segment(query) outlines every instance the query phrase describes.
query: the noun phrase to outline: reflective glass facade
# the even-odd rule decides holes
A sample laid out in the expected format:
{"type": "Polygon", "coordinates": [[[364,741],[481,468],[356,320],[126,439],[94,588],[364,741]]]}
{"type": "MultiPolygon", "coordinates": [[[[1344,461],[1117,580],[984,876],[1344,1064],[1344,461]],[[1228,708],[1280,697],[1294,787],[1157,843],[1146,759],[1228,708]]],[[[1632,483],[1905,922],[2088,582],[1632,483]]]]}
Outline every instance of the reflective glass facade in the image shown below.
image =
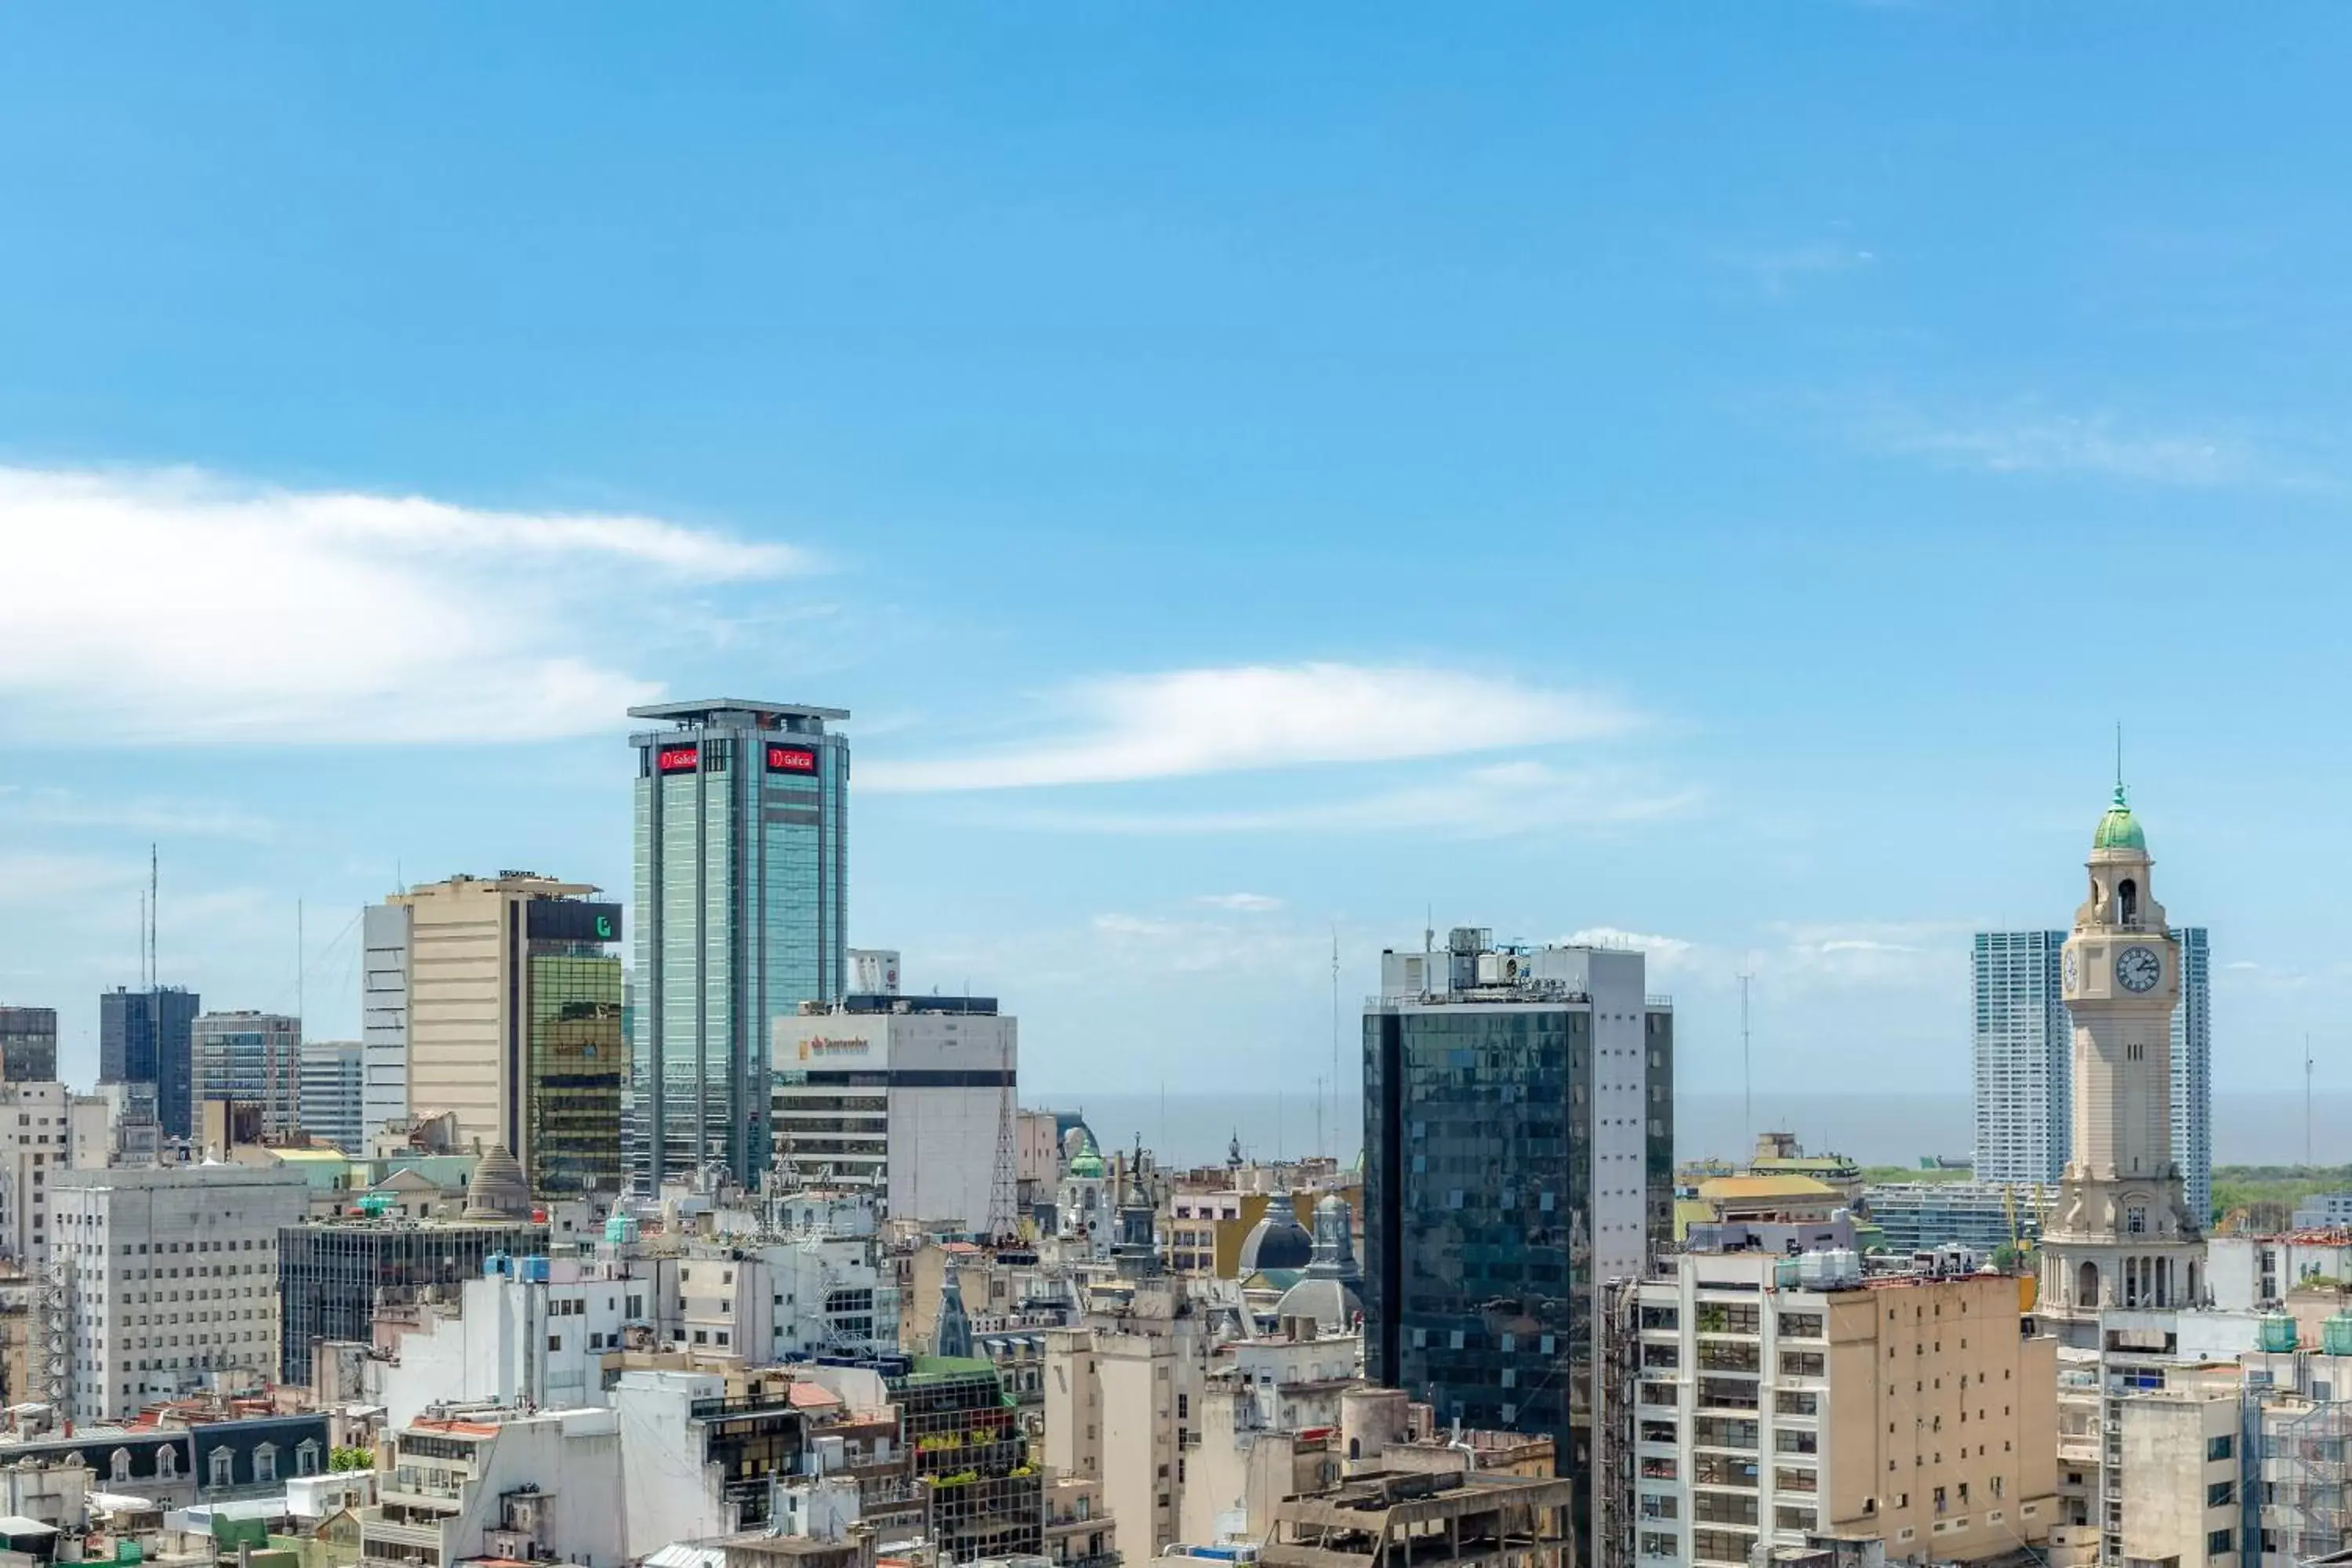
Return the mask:
{"type": "MultiPolygon", "coordinates": [[[[1600,1006],[1581,998],[1549,1002],[1372,1005],[1364,1020],[1367,1373],[1433,1405],[1439,1422],[1552,1435],[1562,1477],[1590,1478],[1599,1291],[1672,1238],[1673,1012],[1641,999],[1636,977],[1633,996],[1600,1006]]],[[[1580,1489],[1577,1513],[1582,1535],[1591,1496],[1580,1489]]]]}
{"type": "Polygon", "coordinates": [[[636,717],[670,721],[675,726],[633,736],[639,758],[635,805],[635,963],[631,1075],[625,1115],[630,1182],[641,1191],[715,1161],[756,1184],[770,1161],[768,1048],[773,1019],[793,1014],[803,1000],[835,1001],[845,992],[847,743],[824,727],[842,710],[714,701],[633,710],[636,717]]]}
{"type": "Polygon", "coordinates": [[[100,996],[100,1083],[136,1082],[154,1085],[158,1118],[165,1136],[185,1138],[191,1134],[190,1063],[192,1023],[202,1009],[201,995],[185,988],[169,987],[133,993],[120,987],[100,996]]]}
{"type": "Polygon", "coordinates": [[[622,1092],[628,1065],[621,1021],[623,970],[620,960],[593,944],[533,942],[530,957],[527,1089],[523,1097],[530,1187],[535,1197],[562,1198],[621,1191],[624,1174],[621,1144],[622,1092]]]}

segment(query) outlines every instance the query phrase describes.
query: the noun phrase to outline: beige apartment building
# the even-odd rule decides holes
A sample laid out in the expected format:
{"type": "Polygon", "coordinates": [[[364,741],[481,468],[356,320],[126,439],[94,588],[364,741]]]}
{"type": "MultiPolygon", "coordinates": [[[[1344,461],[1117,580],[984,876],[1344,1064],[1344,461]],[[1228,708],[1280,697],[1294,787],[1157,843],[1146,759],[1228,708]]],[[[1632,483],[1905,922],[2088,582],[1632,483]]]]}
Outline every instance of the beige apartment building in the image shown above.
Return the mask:
{"type": "Polygon", "coordinates": [[[1801,1260],[1741,1251],[1675,1255],[1638,1289],[1633,1405],[1634,1553],[1636,1561],[1746,1564],[1754,1547],[1801,1546],[1810,1533],[1878,1538],[1889,1557],[1967,1563],[2044,1542],[2056,1515],[2055,1340],[2023,1334],[2020,1281],[1993,1274],[1864,1276],[1853,1253],[1814,1254],[1801,1260]]]}
{"type": "Polygon", "coordinates": [[[506,1147],[521,1164],[535,1198],[571,1198],[620,1187],[620,1092],[629,1067],[621,1026],[620,905],[590,901],[598,889],[524,872],[503,872],[493,878],[459,877],[412,888],[387,901],[408,910],[405,998],[408,1109],[415,1117],[454,1113],[461,1147],[506,1147]]]}

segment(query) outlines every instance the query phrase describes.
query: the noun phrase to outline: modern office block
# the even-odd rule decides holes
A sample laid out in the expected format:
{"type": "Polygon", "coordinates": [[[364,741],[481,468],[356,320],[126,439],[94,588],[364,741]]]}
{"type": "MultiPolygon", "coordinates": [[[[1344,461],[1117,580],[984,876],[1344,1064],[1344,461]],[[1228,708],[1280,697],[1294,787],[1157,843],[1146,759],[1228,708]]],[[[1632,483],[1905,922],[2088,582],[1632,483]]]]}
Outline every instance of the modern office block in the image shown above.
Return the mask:
{"type": "Polygon", "coordinates": [[[632,1185],[644,1192],[716,1161],[749,1184],[762,1181],[770,1160],[770,1054],[775,1026],[807,1002],[832,1003],[845,993],[845,814],[850,757],[845,739],[825,727],[848,716],[844,710],[713,699],[635,709],[630,714],[661,726],[630,737],[638,757],[634,805],[635,958],[629,1159],[632,1185]]]}
{"type": "Polygon", "coordinates": [[[1364,1010],[1366,1375],[1431,1403],[1440,1422],[1552,1436],[1560,1474],[1578,1480],[1578,1535],[1588,1540],[1599,1477],[1592,1459],[1596,1423],[1616,1419],[1609,1380],[1593,1376],[1602,1343],[1596,1298],[1608,1280],[1637,1279],[1672,1236],[1674,1013],[1669,1000],[1646,995],[1641,952],[1578,947],[1498,950],[1484,929],[1455,929],[1443,951],[1383,953],[1381,992],[1364,1010]]]}
{"type": "Polygon", "coordinates": [[[56,1081],[57,1078],[57,1016],[54,1008],[29,1006],[0,1006],[0,1079],[11,1083],[56,1081]]]}
{"type": "Polygon", "coordinates": [[[300,1020],[290,1016],[242,1011],[201,1014],[191,1026],[190,1099],[193,1109],[217,1102],[258,1107],[262,1132],[273,1136],[289,1132],[300,1125],[300,1020]]]}
{"type": "Polygon", "coordinates": [[[999,1013],[994,998],[856,994],[828,1008],[816,1005],[775,1025],[772,1104],[775,1162],[801,1182],[860,1186],[884,1196],[890,1218],[945,1223],[951,1228],[993,1237],[1013,1234],[1017,1175],[1002,1136],[1014,1112],[1018,1064],[1016,1019],[999,1013]]]}
{"type": "Polygon", "coordinates": [[[120,987],[100,995],[100,1083],[147,1083],[154,1086],[157,1116],[163,1137],[186,1139],[192,1131],[190,1085],[191,1026],[203,1007],[200,994],[182,987],[158,987],[134,992],[120,987]]]}
{"type": "Polygon", "coordinates": [[[2170,1041],[2173,1153],[2180,1165],[2189,1205],[2202,1226],[2212,1225],[2211,1062],[2211,1005],[2210,950],[2207,928],[2184,926],[2168,931],[2179,950],[2180,999],[2172,1017],[2170,1041]]]}
{"type": "Polygon", "coordinates": [[[454,1111],[461,1141],[486,1149],[504,1146],[520,1163],[532,1194],[550,1198],[617,1193],[622,1185],[621,1099],[628,1065],[622,1030],[621,906],[594,900],[595,888],[522,872],[505,872],[494,878],[458,877],[414,888],[389,901],[407,913],[405,1027],[408,1110],[417,1117],[454,1111]]]}
{"type": "Polygon", "coordinates": [[[299,1110],[299,1123],[309,1136],[330,1143],[348,1153],[363,1153],[363,1048],[361,1041],[305,1041],[300,1045],[299,1110]]]}
{"type": "Polygon", "coordinates": [[[276,1235],[277,1293],[279,1308],[279,1380],[302,1384],[310,1379],[313,1341],[369,1341],[376,1307],[409,1304],[422,1288],[437,1287],[454,1294],[454,1287],[482,1274],[486,1258],[546,1255],[548,1226],[524,1223],[446,1223],[372,1220],[302,1225],[289,1220],[276,1235]]]}

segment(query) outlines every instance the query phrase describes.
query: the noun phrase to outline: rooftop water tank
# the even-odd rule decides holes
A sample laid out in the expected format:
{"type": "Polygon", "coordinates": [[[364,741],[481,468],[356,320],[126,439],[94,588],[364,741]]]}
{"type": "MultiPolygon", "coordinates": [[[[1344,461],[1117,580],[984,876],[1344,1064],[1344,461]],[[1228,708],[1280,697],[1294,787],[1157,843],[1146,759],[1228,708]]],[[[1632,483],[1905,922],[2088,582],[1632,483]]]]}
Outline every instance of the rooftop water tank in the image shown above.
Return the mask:
{"type": "Polygon", "coordinates": [[[2297,1348],[2298,1331],[2294,1318],[2284,1312],[2273,1312],[2264,1316],[2259,1324],[2258,1342],[2260,1349],[2268,1352],[2292,1352],[2297,1348]]]}
{"type": "Polygon", "coordinates": [[[604,1239],[608,1244],[622,1245],[635,1242],[638,1237],[638,1222],[634,1215],[616,1212],[607,1217],[604,1227],[604,1239]]]}
{"type": "Polygon", "coordinates": [[[2338,1311],[2326,1319],[2322,1325],[2322,1347],[2326,1353],[2332,1355],[2352,1355],[2352,1311],[2338,1311]]]}

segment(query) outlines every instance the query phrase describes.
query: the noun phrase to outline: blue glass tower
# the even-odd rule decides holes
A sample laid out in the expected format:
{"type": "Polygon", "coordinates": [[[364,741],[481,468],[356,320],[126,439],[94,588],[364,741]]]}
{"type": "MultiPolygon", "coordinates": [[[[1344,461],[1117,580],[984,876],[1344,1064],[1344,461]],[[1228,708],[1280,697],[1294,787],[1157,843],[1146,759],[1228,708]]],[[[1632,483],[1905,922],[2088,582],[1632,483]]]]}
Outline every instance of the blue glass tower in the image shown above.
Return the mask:
{"type": "Polygon", "coordinates": [[[632,1187],[643,1192],[715,1163],[756,1185],[770,1162],[770,1042],[774,1019],[795,1014],[803,1001],[836,1001],[845,991],[847,741],[826,725],[848,719],[845,710],[733,700],[712,700],[631,709],[630,715],[662,726],[630,737],[637,754],[634,820],[635,970],[628,1165],[632,1187]]]}

